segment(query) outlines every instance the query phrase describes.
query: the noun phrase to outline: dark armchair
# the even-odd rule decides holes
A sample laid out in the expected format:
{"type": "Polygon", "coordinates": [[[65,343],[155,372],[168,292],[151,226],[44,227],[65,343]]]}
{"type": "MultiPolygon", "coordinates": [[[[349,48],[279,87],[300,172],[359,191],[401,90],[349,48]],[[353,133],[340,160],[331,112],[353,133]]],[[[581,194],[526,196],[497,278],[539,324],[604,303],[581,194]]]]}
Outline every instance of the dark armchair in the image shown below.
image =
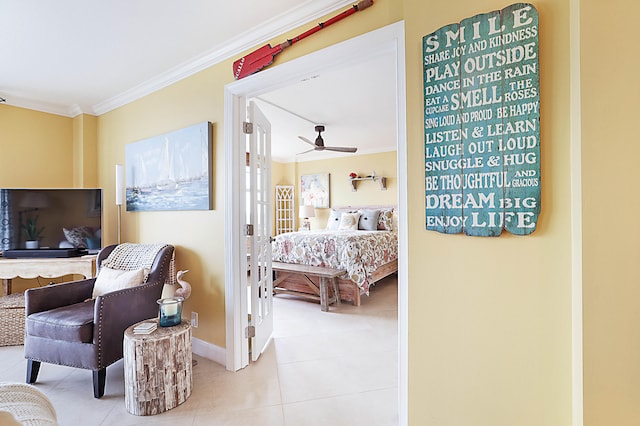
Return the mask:
{"type": "Polygon", "coordinates": [[[125,329],[137,322],[157,316],[158,306],[156,302],[161,296],[165,282],[170,282],[172,271],[173,246],[126,244],[116,250],[116,245],[108,246],[99,252],[96,264],[99,272],[103,260],[112,261],[116,254],[125,259],[123,269],[132,270],[136,261],[139,268],[148,268],[149,272],[145,282],[140,285],[110,292],[91,299],[96,278],[89,279],[30,289],[26,293],[25,357],[27,361],[27,383],[36,383],[41,362],[92,370],[94,398],[103,397],[106,379],[106,367],[123,358],[123,338],[125,329]],[[140,250],[147,252],[153,249],[151,256],[139,256],[140,250]]]}

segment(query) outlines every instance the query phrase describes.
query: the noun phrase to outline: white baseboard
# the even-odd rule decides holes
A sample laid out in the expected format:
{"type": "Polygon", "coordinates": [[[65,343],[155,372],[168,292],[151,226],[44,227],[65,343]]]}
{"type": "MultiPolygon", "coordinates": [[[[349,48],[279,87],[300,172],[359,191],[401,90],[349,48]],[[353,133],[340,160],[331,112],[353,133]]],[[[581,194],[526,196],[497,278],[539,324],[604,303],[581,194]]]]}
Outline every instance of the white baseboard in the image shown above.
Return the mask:
{"type": "Polygon", "coordinates": [[[192,352],[197,355],[203,357],[218,363],[225,367],[226,364],[226,349],[202,340],[196,338],[192,338],[192,352]]]}

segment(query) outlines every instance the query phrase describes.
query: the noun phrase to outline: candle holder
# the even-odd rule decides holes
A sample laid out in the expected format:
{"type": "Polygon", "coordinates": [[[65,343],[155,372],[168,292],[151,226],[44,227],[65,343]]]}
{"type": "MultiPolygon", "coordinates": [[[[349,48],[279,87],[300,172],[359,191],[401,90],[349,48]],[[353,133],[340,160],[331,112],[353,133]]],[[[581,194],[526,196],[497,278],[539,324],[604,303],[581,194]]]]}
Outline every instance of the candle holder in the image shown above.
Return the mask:
{"type": "Polygon", "coordinates": [[[181,322],[182,307],[184,299],[183,297],[171,297],[157,300],[159,307],[159,325],[162,327],[169,327],[179,325],[181,322]]]}

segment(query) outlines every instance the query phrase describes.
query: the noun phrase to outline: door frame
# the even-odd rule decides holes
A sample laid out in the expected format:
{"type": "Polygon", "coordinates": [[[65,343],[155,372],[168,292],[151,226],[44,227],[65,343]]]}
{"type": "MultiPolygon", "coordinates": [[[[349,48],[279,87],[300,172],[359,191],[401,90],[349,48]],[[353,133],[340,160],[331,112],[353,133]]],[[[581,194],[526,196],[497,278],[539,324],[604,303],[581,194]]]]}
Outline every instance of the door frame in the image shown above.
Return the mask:
{"type": "Polygon", "coordinates": [[[396,109],[399,230],[398,289],[398,402],[399,424],[408,424],[408,253],[407,171],[405,31],[403,20],[265,70],[224,86],[224,144],[226,177],[225,192],[225,307],[226,333],[226,368],[231,371],[237,371],[248,364],[248,344],[244,332],[247,322],[246,308],[247,304],[246,289],[242,288],[240,274],[246,274],[246,248],[244,237],[244,218],[239,213],[244,210],[244,190],[240,189],[241,173],[245,173],[245,146],[241,123],[245,120],[247,99],[284,87],[311,76],[320,71],[334,69],[382,51],[392,52],[395,58],[396,74],[396,109]]]}

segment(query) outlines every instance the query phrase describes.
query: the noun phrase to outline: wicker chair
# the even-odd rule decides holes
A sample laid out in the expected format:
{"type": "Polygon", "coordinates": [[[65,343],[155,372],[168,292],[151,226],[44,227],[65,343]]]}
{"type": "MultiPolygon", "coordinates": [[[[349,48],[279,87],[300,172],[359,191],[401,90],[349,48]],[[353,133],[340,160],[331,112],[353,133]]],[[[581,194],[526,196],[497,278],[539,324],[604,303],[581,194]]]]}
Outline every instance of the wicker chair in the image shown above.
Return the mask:
{"type": "Polygon", "coordinates": [[[56,426],[58,423],[55,409],[50,401],[42,392],[30,385],[17,383],[0,383],[0,425],[20,425],[43,426],[56,426]]]}
{"type": "Polygon", "coordinates": [[[15,293],[6,296],[0,297],[0,346],[4,346],[23,345],[24,341],[25,323],[25,302],[23,293],[15,293]]]}
{"type": "Polygon", "coordinates": [[[123,358],[123,338],[125,329],[140,321],[157,316],[158,308],[156,301],[160,298],[165,283],[171,283],[174,246],[164,245],[123,244],[109,246],[100,251],[97,258],[98,272],[107,265],[111,268],[131,271],[135,269],[145,268],[149,270],[146,280],[143,284],[107,293],[91,299],[96,278],[31,289],[26,292],[25,357],[27,361],[27,383],[35,383],[42,362],[92,370],[94,398],[103,397],[106,379],[106,367],[123,358]]]}

